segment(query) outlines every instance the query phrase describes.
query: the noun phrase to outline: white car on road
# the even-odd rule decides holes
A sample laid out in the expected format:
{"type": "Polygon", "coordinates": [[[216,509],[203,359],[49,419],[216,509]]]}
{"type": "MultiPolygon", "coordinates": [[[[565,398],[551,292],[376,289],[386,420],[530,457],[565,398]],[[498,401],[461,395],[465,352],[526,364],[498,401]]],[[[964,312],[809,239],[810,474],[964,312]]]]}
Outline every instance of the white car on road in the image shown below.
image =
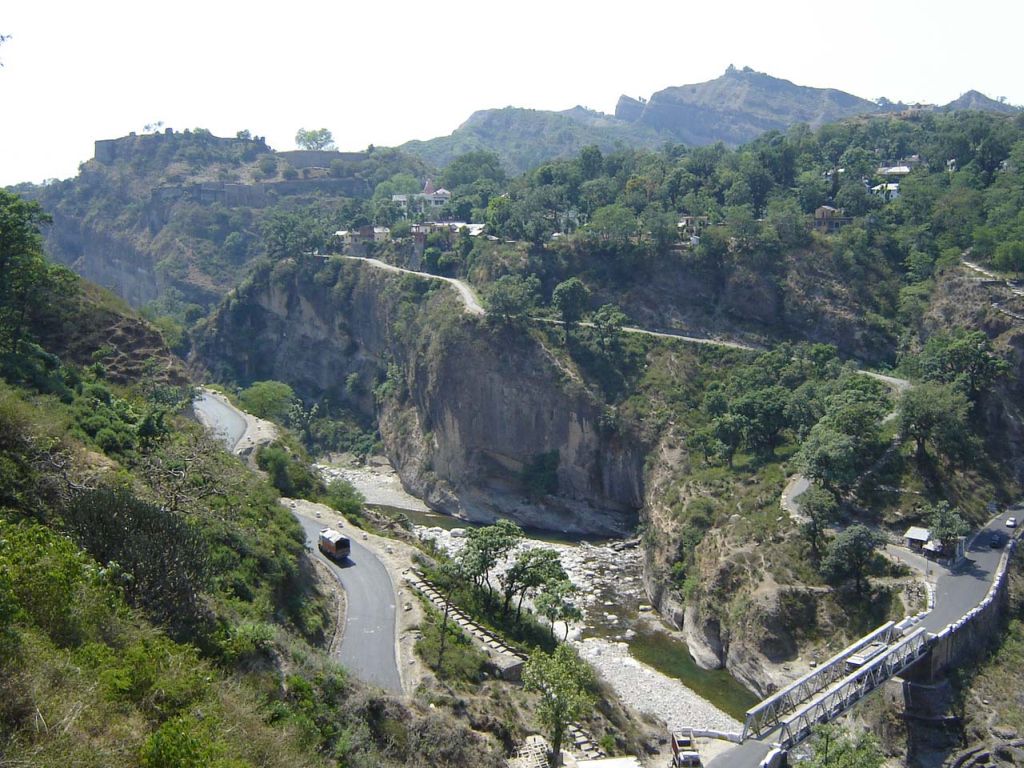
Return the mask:
{"type": "Polygon", "coordinates": [[[1012,516],[1007,518],[1005,523],[1007,528],[1017,528],[1017,518],[1012,516]]]}

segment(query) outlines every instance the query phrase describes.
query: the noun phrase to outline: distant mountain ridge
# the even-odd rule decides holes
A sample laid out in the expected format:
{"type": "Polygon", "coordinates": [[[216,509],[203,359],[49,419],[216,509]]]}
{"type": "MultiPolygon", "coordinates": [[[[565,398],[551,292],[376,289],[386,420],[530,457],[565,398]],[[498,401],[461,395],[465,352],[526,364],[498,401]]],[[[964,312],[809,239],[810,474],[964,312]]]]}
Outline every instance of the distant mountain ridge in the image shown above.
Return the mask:
{"type": "Polygon", "coordinates": [[[523,172],[545,161],[574,156],[583,146],[596,145],[605,151],[620,146],[652,148],[668,142],[702,145],[720,142],[735,146],[745,143],[770,130],[784,130],[803,122],[813,127],[862,115],[890,113],[910,109],[942,111],[971,110],[1013,113],[1020,109],[972,90],[944,106],[907,105],[882,99],[871,101],[837,89],[804,86],[744,67],[740,69],[730,66],[722,76],[705,82],[666,88],[645,99],[620,96],[613,116],[578,106],[560,112],[510,107],[476,111],[449,136],[405,143],[399,148],[440,167],[464,152],[485,149],[499,154],[512,172],[523,172]]]}
{"type": "Polygon", "coordinates": [[[443,167],[456,157],[469,151],[488,150],[499,155],[512,172],[521,173],[546,161],[574,157],[584,146],[595,145],[606,151],[620,145],[634,147],[655,147],[670,139],[653,128],[629,123],[613,116],[579,107],[560,112],[511,107],[476,111],[450,135],[423,141],[415,140],[402,145],[398,148],[436,166],[443,167]]]}
{"type": "Polygon", "coordinates": [[[1014,106],[1003,101],[998,101],[990,98],[976,90],[970,90],[955,100],[941,107],[941,111],[958,111],[965,110],[986,111],[1009,114],[1021,111],[1019,107],[1014,106]]]}
{"type": "Polygon", "coordinates": [[[879,111],[878,104],[842,91],[803,86],[746,68],[739,70],[731,66],[721,77],[702,83],[667,88],[657,92],[645,103],[622,95],[616,108],[615,116],[621,120],[647,126],[672,135],[675,140],[689,144],[707,144],[722,141],[731,145],[742,144],[771,129],[784,130],[796,123],[808,123],[812,128],[846,118],[879,111]]]}

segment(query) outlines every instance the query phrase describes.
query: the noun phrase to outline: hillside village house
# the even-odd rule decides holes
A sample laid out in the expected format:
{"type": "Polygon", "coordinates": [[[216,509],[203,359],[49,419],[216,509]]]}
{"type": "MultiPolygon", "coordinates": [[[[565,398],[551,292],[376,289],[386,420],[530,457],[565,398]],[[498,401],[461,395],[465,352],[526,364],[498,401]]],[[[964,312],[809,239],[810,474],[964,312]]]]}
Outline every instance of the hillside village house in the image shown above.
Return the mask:
{"type": "Polygon", "coordinates": [[[873,194],[881,196],[887,202],[895,200],[899,197],[899,192],[900,186],[898,182],[887,182],[872,187],[871,190],[873,194]]]}
{"type": "Polygon", "coordinates": [[[907,165],[899,165],[897,166],[877,168],[876,175],[893,178],[892,177],[899,178],[910,174],[911,168],[907,165]]]}
{"type": "Polygon", "coordinates": [[[929,558],[938,560],[943,559],[955,562],[959,561],[964,557],[966,545],[965,537],[959,537],[953,545],[951,551],[946,551],[941,541],[934,539],[929,529],[917,526],[910,526],[904,534],[905,545],[912,551],[918,552],[929,558]]]}
{"type": "Polygon", "coordinates": [[[814,229],[821,232],[830,233],[838,231],[841,227],[851,222],[853,218],[844,216],[844,210],[826,205],[822,205],[815,210],[813,225],[814,229]]]}
{"type": "Polygon", "coordinates": [[[925,528],[916,526],[910,526],[904,534],[904,538],[907,548],[913,551],[921,551],[931,538],[931,534],[929,530],[925,528]]]}
{"type": "Polygon", "coordinates": [[[454,222],[433,222],[412,223],[410,230],[413,236],[425,236],[433,232],[441,232],[453,234],[458,234],[464,227],[470,237],[476,237],[483,233],[485,225],[480,223],[454,222]]]}
{"type": "Polygon", "coordinates": [[[390,239],[390,229],[386,227],[372,226],[364,226],[354,230],[342,230],[335,232],[335,237],[337,241],[343,249],[352,248],[362,246],[368,243],[376,243],[385,242],[390,239]]]}
{"type": "Polygon", "coordinates": [[[699,244],[701,235],[705,228],[709,225],[710,221],[709,216],[682,215],[679,219],[677,226],[680,237],[685,241],[689,241],[691,246],[695,246],[699,244]]]}
{"type": "Polygon", "coordinates": [[[392,202],[398,205],[405,214],[422,212],[427,213],[440,210],[451,200],[451,193],[445,189],[435,189],[432,180],[427,179],[423,189],[420,193],[409,195],[398,194],[392,195],[392,202]]]}

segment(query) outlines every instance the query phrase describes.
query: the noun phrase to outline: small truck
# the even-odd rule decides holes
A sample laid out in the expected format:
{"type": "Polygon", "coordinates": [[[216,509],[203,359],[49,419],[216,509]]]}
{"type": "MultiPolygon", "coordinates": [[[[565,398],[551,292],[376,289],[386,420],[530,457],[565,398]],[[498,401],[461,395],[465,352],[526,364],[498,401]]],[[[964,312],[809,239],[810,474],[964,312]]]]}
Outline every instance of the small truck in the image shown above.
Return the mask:
{"type": "Polygon", "coordinates": [[[863,666],[887,650],[888,646],[883,642],[876,642],[868,645],[861,649],[856,653],[848,657],[846,661],[846,668],[849,673],[863,666]]]}
{"type": "Polygon", "coordinates": [[[351,540],[340,533],[329,528],[325,528],[320,531],[318,539],[318,547],[321,552],[329,558],[333,560],[341,560],[349,557],[351,550],[351,540]]]}

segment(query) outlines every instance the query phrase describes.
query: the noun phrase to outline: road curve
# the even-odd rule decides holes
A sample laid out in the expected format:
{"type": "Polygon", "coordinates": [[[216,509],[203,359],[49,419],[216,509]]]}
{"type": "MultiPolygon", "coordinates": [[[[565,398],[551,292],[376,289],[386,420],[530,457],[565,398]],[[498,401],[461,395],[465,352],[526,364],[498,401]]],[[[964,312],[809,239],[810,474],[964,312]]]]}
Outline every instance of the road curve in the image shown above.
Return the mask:
{"type": "Polygon", "coordinates": [[[983,601],[991,586],[1004,551],[1016,529],[1007,529],[1004,522],[1008,516],[1016,516],[1020,520],[1024,505],[1019,504],[993,518],[968,541],[964,561],[952,570],[932,563],[929,569],[937,574],[935,585],[935,606],[924,619],[921,625],[934,634],[960,619],[983,601]],[[991,544],[993,537],[997,537],[998,544],[995,548],[991,544]]]}
{"type": "MultiPolygon", "coordinates": [[[[474,290],[466,281],[395,266],[373,258],[345,255],[340,258],[367,263],[377,268],[396,273],[413,275],[418,277],[445,282],[457,289],[463,302],[467,313],[476,316],[485,316],[486,310],[480,303],[474,290]]],[[[622,331],[626,333],[645,335],[658,338],[676,339],[692,343],[717,346],[748,351],[762,351],[762,348],[737,342],[704,337],[695,337],[669,331],[659,331],[629,326],[623,326],[622,331]]],[[[563,325],[562,321],[552,318],[536,318],[530,318],[535,321],[563,325]]],[[[579,322],[580,327],[594,327],[590,322],[579,322]]]]}
{"type": "MultiPolygon", "coordinates": [[[[353,540],[351,557],[340,566],[321,554],[317,546],[317,536],[326,523],[311,517],[316,512],[310,501],[285,499],[304,531],[311,557],[321,560],[347,594],[347,608],[342,640],[337,660],[357,678],[395,693],[402,693],[402,686],[396,656],[396,592],[388,571],[376,556],[356,540],[358,531],[350,526],[338,526],[353,540]],[[310,518],[298,513],[308,506],[310,518]]],[[[223,440],[230,450],[236,449],[248,425],[246,415],[221,396],[204,390],[194,402],[195,417],[209,431],[223,440]]]]}
{"type": "MultiPolygon", "coordinates": [[[[345,592],[347,600],[344,632],[337,659],[354,677],[397,694],[402,693],[402,685],[397,663],[395,637],[396,627],[395,590],[388,571],[376,556],[358,541],[357,530],[350,526],[340,526],[352,540],[350,557],[339,565],[319,552],[317,542],[318,532],[326,526],[326,522],[295,513],[296,518],[304,530],[310,555],[324,563],[345,592]]],[[[303,505],[303,500],[296,500],[296,504],[303,505]]]]}
{"type": "Polygon", "coordinates": [[[247,422],[243,414],[231,405],[225,397],[209,390],[202,389],[193,402],[193,411],[197,420],[215,437],[223,442],[229,451],[233,452],[247,429],[247,422]]]}
{"type": "Polygon", "coordinates": [[[422,278],[444,282],[456,288],[463,302],[467,313],[476,316],[482,316],[486,314],[484,307],[480,304],[475,292],[469,284],[462,280],[394,266],[374,258],[342,255],[341,258],[370,264],[379,269],[396,273],[413,275],[422,278]]]}

